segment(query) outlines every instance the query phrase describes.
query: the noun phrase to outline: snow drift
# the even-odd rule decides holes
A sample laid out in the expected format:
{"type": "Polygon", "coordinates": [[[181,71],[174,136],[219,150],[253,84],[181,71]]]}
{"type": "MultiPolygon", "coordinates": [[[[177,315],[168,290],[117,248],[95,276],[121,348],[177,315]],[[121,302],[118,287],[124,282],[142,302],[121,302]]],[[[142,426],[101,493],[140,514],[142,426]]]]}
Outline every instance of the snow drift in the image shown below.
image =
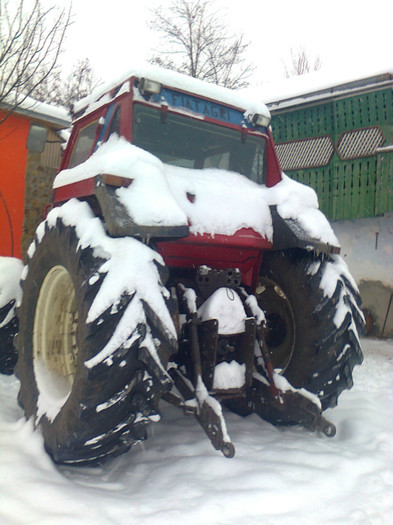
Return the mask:
{"type": "Polygon", "coordinates": [[[252,415],[244,419],[232,413],[224,414],[237,444],[237,456],[229,461],[214,450],[193,418],[185,418],[177,408],[162,404],[163,420],[151,427],[149,439],[128,453],[97,468],[57,467],[45,453],[40,432],[33,432],[32,422],[26,422],[16,400],[19,384],[15,377],[0,376],[0,451],[3,475],[0,480],[0,522],[9,525],[47,524],[126,525],[201,525],[253,525],[263,523],[271,525],[293,524],[314,525],[321,522],[325,525],[389,525],[393,512],[393,438],[391,402],[393,395],[393,341],[362,339],[365,356],[364,366],[355,369],[355,385],[352,391],[343,393],[338,406],[327,415],[339,429],[336,437],[330,440],[294,427],[281,430],[252,415]]]}

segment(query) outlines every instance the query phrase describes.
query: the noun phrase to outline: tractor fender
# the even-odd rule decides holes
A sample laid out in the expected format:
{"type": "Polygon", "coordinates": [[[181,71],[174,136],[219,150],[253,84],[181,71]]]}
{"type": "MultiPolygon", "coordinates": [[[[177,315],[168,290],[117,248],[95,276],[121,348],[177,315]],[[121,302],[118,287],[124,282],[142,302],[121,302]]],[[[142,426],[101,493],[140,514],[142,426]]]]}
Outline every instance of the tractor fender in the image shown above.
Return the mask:
{"type": "Polygon", "coordinates": [[[337,246],[322,242],[321,241],[310,236],[299,223],[296,219],[288,218],[285,219],[281,217],[277,210],[277,205],[271,205],[270,207],[273,229],[273,250],[283,250],[295,248],[299,248],[318,253],[335,254],[339,254],[341,249],[337,246]]]}
{"type": "Polygon", "coordinates": [[[173,226],[161,225],[156,225],[152,226],[139,224],[135,222],[124,205],[121,202],[116,193],[118,187],[105,184],[100,175],[95,178],[95,188],[94,192],[100,206],[101,210],[109,235],[113,237],[119,237],[128,236],[144,238],[176,238],[187,237],[189,233],[189,227],[186,225],[177,225],[173,226]]]}

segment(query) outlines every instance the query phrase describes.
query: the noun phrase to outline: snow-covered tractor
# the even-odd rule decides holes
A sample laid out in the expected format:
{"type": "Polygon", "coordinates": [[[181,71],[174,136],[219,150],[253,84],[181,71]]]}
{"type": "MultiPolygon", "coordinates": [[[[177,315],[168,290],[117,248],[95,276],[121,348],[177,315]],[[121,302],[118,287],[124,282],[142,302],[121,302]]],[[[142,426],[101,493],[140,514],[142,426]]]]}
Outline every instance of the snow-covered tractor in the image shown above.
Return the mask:
{"type": "Polygon", "coordinates": [[[318,205],[314,191],[289,179],[281,171],[269,127],[270,114],[261,102],[244,98],[241,94],[174,73],[148,67],[130,72],[124,79],[97,92],[77,106],[72,132],[53,190],[52,200],[29,248],[21,282],[24,296],[17,310],[18,332],[15,338],[18,355],[16,374],[20,380],[19,403],[43,433],[46,449],[57,463],[88,464],[121,454],[146,437],[146,425],[159,419],[160,398],[195,416],[215,447],[229,458],[235,453],[226,428],[222,407],[244,415],[254,412],[277,426],[297,424],[333,436],[336,428],[321,415],[324,409],[335,406],[340,392],[352,386],[352,368],[362,360],[358,331],[364,324],[357,287],[339,253],[339,243],[318,205]]]}

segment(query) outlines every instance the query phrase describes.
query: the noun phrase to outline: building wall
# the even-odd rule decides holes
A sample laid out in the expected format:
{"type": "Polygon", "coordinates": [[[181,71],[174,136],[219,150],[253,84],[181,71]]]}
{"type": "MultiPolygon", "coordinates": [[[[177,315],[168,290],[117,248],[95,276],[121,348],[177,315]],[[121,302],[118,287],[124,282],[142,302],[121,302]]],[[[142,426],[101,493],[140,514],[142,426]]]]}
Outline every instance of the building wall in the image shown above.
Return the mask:
{"type": "Polygon", "coordinates": [[[342,254],[359,286],[364,309],[366,309],[369,323],[368,329],[369,335],[388,337],[393,337],[393,212],[380,217],[339,221],[332,224],[334,230],[340,242],[342,249],[342,254]]]}
{"type": "Polygon", "coordinates": [[[23,259],[27,249],[34,236],[34,231],[43,218],[45,208],[50,200],[52,184],[61,162],[61,141],[59,137],[49,124],[32,118],[13,113],[0,126],[0,256],[11,256],[23,259]],[[43,152],[35,152],[27,150],[27,144],[30,128],[32,122],[48,129],[48,133],[43,152]]]}
{"type": "Polygon", "coordinates": [[[20,242],[22,257],[24,258],[28,247],[34,238],[35,231],[40,222],[43,220],[45,209],[50,201],[53,181],[57,173],[61,160],[61,143],[59,137],[53,130],[49,129],[47,140],[43,153],[27,151],[27,162],[25,180],[23,229],[20,242]]]}
{"type": "Polygon", "coordinates": [[[391,87],[379,88],[371,87],[369,92],[355,94],[350,92],[337,98],[315,101],[306,105],[294,106],[279,110],[272,109],[272,127],[278,153],[283,170],[293,179],[311,186],[317,191],[321,209],[332,220],[339,220],[372,217],[393,211],[393,152],[391,148],[393,141],[393,92],[391,87]]]}
{"type": "MultiPolygon", "coordinates": [[[[30,123],[28,119],[12,114],[5,122],[0,125],[0,256],[8,256],[21,257],[20,240],[22,229],[24,202],[24,196],[26,160],[26,143],[29,131],[30,123]]],[[[0,117],[5,114],[0,111],[0,117]]]]}

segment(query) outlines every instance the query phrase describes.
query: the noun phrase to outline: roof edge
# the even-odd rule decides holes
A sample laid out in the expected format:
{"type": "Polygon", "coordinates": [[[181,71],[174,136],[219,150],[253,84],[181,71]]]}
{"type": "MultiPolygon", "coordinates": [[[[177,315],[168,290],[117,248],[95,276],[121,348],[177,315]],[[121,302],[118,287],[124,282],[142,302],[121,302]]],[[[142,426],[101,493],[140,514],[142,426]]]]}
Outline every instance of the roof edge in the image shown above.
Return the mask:
{"type": "Polygon", "coordinates": [[[393,73],[389,70],[388,72],[377,74],[367,76],[353,80],[336,83],[333,83],[329,86],[319,89],[318,88],[309,90],[303,89],[298,92],[291,95],[274,98],[269,96],[269,100],[266,104],[270,111],[274,111],[295,106],[310,104],[314,102],[343,96],[347,94],[362,92],[376,88],[381,89],[387,86],[393,85],[393,73]]]}
{"type": "Polygon", "coordinates": [[[63,108],[59,108],[48,104],[39,102],[29,97],[26,100],[16,106],[1,100],[0,105],[0,109],[7,111],[36,120],[51,124],[57,129],[65,129],[71,125],[71,119],[63,108]]]}

